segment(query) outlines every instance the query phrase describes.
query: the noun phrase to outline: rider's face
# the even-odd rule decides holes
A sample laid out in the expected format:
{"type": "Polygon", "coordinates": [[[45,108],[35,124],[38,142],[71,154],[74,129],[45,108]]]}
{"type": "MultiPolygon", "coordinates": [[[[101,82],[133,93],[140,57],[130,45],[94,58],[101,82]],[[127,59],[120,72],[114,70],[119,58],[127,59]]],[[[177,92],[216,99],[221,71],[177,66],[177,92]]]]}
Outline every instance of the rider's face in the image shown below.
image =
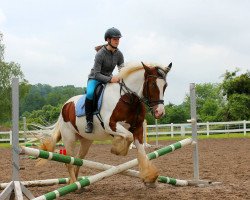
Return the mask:
{"type": "Polygon", "coordinates": [[[121,38],[111,38],[110,41],[112,46],[117,47],[118,47],[119,43],[119,39],[121,38]]]}

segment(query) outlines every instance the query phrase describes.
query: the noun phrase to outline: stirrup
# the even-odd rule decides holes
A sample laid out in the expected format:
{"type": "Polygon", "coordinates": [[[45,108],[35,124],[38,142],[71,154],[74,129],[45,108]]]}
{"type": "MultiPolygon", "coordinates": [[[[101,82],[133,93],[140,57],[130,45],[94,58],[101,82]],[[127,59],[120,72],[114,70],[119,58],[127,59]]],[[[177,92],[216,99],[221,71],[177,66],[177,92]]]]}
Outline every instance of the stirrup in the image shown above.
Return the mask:
{"type": "Polygon", "coordinates": [[[87,122],[87,124],[85,128],[85,132],[88,133],[92,133],[93,129],[93,122],[87,122]]]}

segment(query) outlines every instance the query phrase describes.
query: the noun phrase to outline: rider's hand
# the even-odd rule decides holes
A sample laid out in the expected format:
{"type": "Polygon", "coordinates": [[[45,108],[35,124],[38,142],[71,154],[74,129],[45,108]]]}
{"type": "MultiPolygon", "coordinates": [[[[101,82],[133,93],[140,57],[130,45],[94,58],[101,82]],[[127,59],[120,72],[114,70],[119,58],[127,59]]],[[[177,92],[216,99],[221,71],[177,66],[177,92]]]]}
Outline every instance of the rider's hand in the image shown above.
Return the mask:
{"type": "Polygon", "coordinates": [[[120,80],[121,79],[117,76],[113,76],[111,80],[109,81],[112,83],[118,83],[120,80]]]}

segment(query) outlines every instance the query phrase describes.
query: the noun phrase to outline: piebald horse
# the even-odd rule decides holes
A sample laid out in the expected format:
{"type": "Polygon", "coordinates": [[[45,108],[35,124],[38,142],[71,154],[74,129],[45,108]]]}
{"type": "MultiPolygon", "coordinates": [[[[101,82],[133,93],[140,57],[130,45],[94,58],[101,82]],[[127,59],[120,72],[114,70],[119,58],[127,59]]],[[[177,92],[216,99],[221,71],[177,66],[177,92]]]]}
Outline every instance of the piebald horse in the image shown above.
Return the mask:
{"type": "MultiPolygon", "coordinates": [[[[111,154],[126,156],[130,145],[133,141],[137,149],[137,157],[139,165],[140,176],[143,182],[147,185],[155,182],[158,176],[158,170],[147,157],[146,153],[143,146],[143,122],[146,114],[145,103],[149,106],[154,117],[157,119],[161,118],[165,113],[164,104],[164,92],[167,86],[166,76],[171,68],[172,64],[171,62],[168,67],[141,64],[123,67],[119,73],[120,83],[108,83],[103,94],[103,102],[100,112],[104,125],[102,127],[98,118],[94,115],[94,128],[93,133],[84,133],[86,122],[85,117],[77,117],[75,111],[76,104],[82,95],[71,97],[63,106],[58,120],[50,137],[45,139],[40,147],[44,150],[54,151],[56,143],[61,140],[64,143],[68,156],[74,156],[76,140],[80,142],[80,147],[76,157],[83,159],[87,153],[89,148],[94,140],[112,140],[111,154]]],[[[70,183],[77,181],[79,167],[67,164],[70,177],[70,183]]]]}

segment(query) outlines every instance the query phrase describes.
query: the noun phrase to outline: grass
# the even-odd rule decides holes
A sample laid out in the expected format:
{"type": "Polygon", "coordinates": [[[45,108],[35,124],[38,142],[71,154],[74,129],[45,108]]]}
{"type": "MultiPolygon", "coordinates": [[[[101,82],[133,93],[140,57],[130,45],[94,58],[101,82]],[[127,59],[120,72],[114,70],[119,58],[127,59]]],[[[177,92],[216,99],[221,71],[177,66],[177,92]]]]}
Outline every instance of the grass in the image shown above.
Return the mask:
{"type": "Polygon", "coordinates": [[[8,143],[0,143],[0,148],[10,148],[12,146],[8,143]]]}
{"type": "MultiPolygon", "coordinates": [[[[198,135],[198,139],[200,140],[205,139],[220,139],[237,138],[250,138],[250,133],[247,133],[245,137],[244,134],[240,133],[226,133],[224,134],[212,134],[208,136],[206,135],[198,135]]],[[[185,136],[173,136],[175,137],[167,136],[158,136],[158,139],[159,141],[164,140],[162,141],[169,140],[176,140],[178,141],[189,137],[193,137],[191,135],[187,135],[185,136]]],[[[152,137],[148,137],[148,142],[155,141],[156,141],[156,137],[154,136],[150,136],[152,137]]]]}
{"type": "MultiPolygon", "coordinates": [[[[250,133],[247,133],[245,137],[244,134],[240,133],[226,133],[224,134],[212,134],[208,136],[206,135],[198,135],[198,139],[200,140],[207,139],[220,139],[237,138],[250,138],[250,133]]],[[[167,136],[158,136],[158,141],[167,141],[165,140],[172,141],[177,141],[182,140],[186,138],[191,137],[191,135],[188,135],[184,136],[173,136],[175,137],[167,136]]],[[[94,144],[111,144],[111,142],[110,140],[107,140],[103,141],[94,141],[94,144]]],[[[10,144],[6,143],[0,143],[0,148],[10,148],[11,146],[10,144]]],[[[149,137],[147,142],[151,142],[156,141],[156,137],[155,136],[151,136],[149,137]]],[[[21,143],[20,145],[22,145],[21,143]]]]}

